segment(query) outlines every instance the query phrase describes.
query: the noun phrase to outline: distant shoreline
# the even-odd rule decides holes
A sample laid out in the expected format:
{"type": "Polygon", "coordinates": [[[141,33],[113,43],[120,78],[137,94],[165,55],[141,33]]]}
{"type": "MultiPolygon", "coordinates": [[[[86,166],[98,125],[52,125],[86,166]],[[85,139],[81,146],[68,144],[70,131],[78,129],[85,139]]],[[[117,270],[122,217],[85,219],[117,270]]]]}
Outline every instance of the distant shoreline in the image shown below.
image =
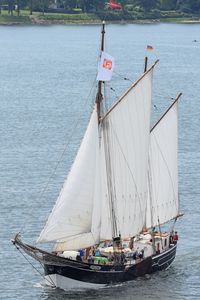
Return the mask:
{"type": "MultiPolygon", "coordinates": [[[[12,16],[7,14],[0,14],[0,26],[15,26],[20,25],[24,26],[29,25],[41,25],[45,26],[50,25],[97,25],[103,22],[94,15],[85,15],[85,18],[79,18],[79,15],[64,15],[60,16],[56,14],[47,14],[43,15],[34,13],[33,15],[20,15],[19,17],[15,15],[12,16]]],[[[119,20],[107,20],[106,22],[109,24],[153,24],[166,23],[189,24],[200,24],[200,18],[195,17],[195,18],[189,17],[191,18],[181,17],[177,18],[172,18],[138,19],[127,20],[123,19],[119,20]]]]}
{"type": "MultiPolygon", "coordinates": [[[[39,22],[33,22],[35,23],[29,22],[4,22],[0,22],[0,26],[42,26],[61,25],[100,25],[101,23],[101,21],[88,21],[86,22],[80,21],[75,22],[71,21],[72,22],[58,21],[59,22],[54,21],[48,22],[50,21],[42,21],[42,20],[39,22]]],[[[154,21],[148,20],[139,20],[137,21],[107,21],[107,24],[117,24],[121,25],[132,24],[139,24],[143,25],[148,24],[159,24],[163,23],[168,24],[200,24],[200,20],[198,21],[187,20],[177,21],[168,21],[158,20],[154,21]]]]}
{"type": "MultiPolygon", "coordinates": [[[[101,23],[101,21],[82,22],[66,22],[62,21],[56,22],[55,21],[51,22],[47,22],[43,21],[45,22],[32,23],[24,22],[5,22],[1,23],[0,21],[0,26],[42,26],[61,25],[86,25],[100,25],[101,23]]],[[[143,20],[141,21],[128,21],[124,22],[118,21],[107,21],[107,24],[117,24],[121,25],[136,24],[146,25],[155,24],[159,24],[163,23],[168,24],[200,24],[200,21],[189,21],[185,20],[177,22],[178,21],[169,21],[169,22],[165,20],[166,21],[159,20],[155,22],[154,20],[154,22],[147,20],[143,20]]]]}

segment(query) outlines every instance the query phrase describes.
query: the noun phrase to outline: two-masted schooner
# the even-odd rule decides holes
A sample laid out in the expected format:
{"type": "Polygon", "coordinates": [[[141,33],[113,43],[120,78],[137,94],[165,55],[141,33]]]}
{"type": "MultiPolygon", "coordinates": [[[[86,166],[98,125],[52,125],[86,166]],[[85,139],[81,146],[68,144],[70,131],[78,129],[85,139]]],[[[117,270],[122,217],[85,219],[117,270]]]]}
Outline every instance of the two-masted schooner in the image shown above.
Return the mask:
{"type": "MultiPolygon", "coordinates": [[[[178,128],[178,102],[180,93],[171,105],[154,126],[150,129],[150,121],[153,71],[157,61],[152,66],[145,70],[141,77],[118,99],[110,109],[104,112],[102,86],[105,82],[99,77],[97,94],[95,103],[88,126],[71,169],[46,224],[36,243],[56,242],[53,251],[46,251],[23,242],[18,233],[12,241],[18,249],[22,250],[42,264],[47,284],[62,288],[88,288],[119,283],[133,280],[139,276],[152,273],[169,267],[175,258],[178,236],[174,232],[174,226],[179,215],[177,152],[178,128]],[[169,230],[163,230],[162,225],[170,222],[169,230]]],[[[103,21],[102,28],[101,59],[104,52],[104,43],[105,25],[103,21]]],[[[104,59],[103,66],[109,71],[112,67],[112,61],[104,59]]]]}

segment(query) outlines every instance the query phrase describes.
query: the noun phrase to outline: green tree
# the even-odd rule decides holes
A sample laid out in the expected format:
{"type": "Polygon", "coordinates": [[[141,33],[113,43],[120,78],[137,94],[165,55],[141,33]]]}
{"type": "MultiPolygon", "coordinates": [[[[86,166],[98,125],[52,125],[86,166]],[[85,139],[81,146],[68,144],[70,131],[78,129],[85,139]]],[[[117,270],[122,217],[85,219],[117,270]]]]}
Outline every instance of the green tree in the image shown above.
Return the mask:
{"type": "Polygon", "coordinates": [[[30,15],[32,15],[33,11],[33,0],[30,0],[29,7],[30,11],[30,15]]]}
{"type": "Polygon", "coordinates": [[[198,0],[178,0],[177,3],[177,8],[184,12],[189,12],[198,13],[200,10],[200,1],[198,0]]]}
{"type": "Polygon", "coordinates": [[[8,0],[8,13],[12,15],[13,17],[13,13],[14,1],[13,0],[8,0]]]}
{"type": "Polygon", "coordinates": [[[177,0],[160,0],[160,7],[158,8],[165,10],[172,10],[176,9],[177,5],[177,0]]]}
{"type": "Polygon", "coordinates": [[[152,9],[156,8],[156,6],[158,2],[158,0],[137,0],[135,1],[134,1],[136,5],[138,5],[144,9],[144,11],[148,12],[149,11],[152,9]]]}
{"type": "Polygon", "coordinates": [[[20,7],[21,1],[20,0],[16,0],[17,10],[17,14],[19,17],[20,13],[20,7]]]}
{"type": "Polygon", "coordinates": [[[189,3],[191,9],[193,13],[198,12],[200,11],[200,0],[190,0],[189,3]]]}
{"type": "Polygon", "coordinates": [[[39,8],[40,9],[42,10],[44,16],[45,10],[46,12],[48,8],[50,3],[49,0],[40,0],[42,1],[38,1],[40,2],[39,5],[40,5],[39,8]]]}

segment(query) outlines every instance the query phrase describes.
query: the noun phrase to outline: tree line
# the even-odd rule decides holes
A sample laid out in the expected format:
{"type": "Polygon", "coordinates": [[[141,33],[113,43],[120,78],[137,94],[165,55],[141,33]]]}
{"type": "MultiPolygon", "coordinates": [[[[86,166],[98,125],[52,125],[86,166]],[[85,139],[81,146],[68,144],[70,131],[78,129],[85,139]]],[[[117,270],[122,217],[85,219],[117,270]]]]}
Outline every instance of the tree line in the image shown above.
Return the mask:
{"type": "MultiPolygon", "coordinates": [[[[107,4],[110,0],[0,0],[0,9],[7,9],[9,14],[13,14],[13,10],[17,11],[19,16],[21,9],[28,9],[31,15],[33,11],[41,11],[45,12],[50,10],[55,11],[77,12],[96,12],[101,11],[105,9],[109,9],[107,4]]],[[[127,10],[141,9],[145,12],[149,12],[152,10],[176,10],[186,13],[200,13],[200,0],[120,0],[119,2],[122,6],[122,10],[126,11],[127,10]]]]}

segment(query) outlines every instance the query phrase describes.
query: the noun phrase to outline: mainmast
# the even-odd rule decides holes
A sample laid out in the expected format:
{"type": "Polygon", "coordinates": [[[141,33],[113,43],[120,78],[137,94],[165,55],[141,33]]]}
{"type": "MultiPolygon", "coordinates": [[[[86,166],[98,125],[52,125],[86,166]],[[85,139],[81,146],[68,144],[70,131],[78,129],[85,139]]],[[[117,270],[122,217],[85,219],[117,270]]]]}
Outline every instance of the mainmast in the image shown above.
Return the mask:
{"type": "MultiPolygon", "coordinates": [[[[98,120],[100,120],[101,114],[101,102],[103,98],[102,91],[102,81],[98,81],[98,89],[96,97],[97,110],[98,120]]],[[[104,51],[104,43],[105,27],[105,21],[102,22],[101,41],[101,52],[104,51]]]]}
{"type": "MultiPolygon", "coordinates": [[[[106,166],[107,176],[107,182],[109,194],[111,211],[110,210],[111,216],[112,231],[113,239],[117,237],[118,240],[119,238],[117,232],[117,228],[115,212],[114,207],[114,189],[112,179],[112,175],[111,177],[112,171],[111,160],[111,156],[109,148],[109,137],[108,128],[104,128],[107,127],[109,127],[108,124],[105,126],[105,124],[104,123],[104,127],[103,133],[104,131],[105,147],[106,166]]],[[[103,81],[99,80],[98,83],[98,89],[96,97],[97,111],[98,121],[100,122],[102,110],[101,105],[102,99],[103,101],[102,89],[102,85],[103,81]]],[[[104,46],[105,26],[105,21],[102,22],[101,39],[101,55],[104,50],[104,46]]]]}

